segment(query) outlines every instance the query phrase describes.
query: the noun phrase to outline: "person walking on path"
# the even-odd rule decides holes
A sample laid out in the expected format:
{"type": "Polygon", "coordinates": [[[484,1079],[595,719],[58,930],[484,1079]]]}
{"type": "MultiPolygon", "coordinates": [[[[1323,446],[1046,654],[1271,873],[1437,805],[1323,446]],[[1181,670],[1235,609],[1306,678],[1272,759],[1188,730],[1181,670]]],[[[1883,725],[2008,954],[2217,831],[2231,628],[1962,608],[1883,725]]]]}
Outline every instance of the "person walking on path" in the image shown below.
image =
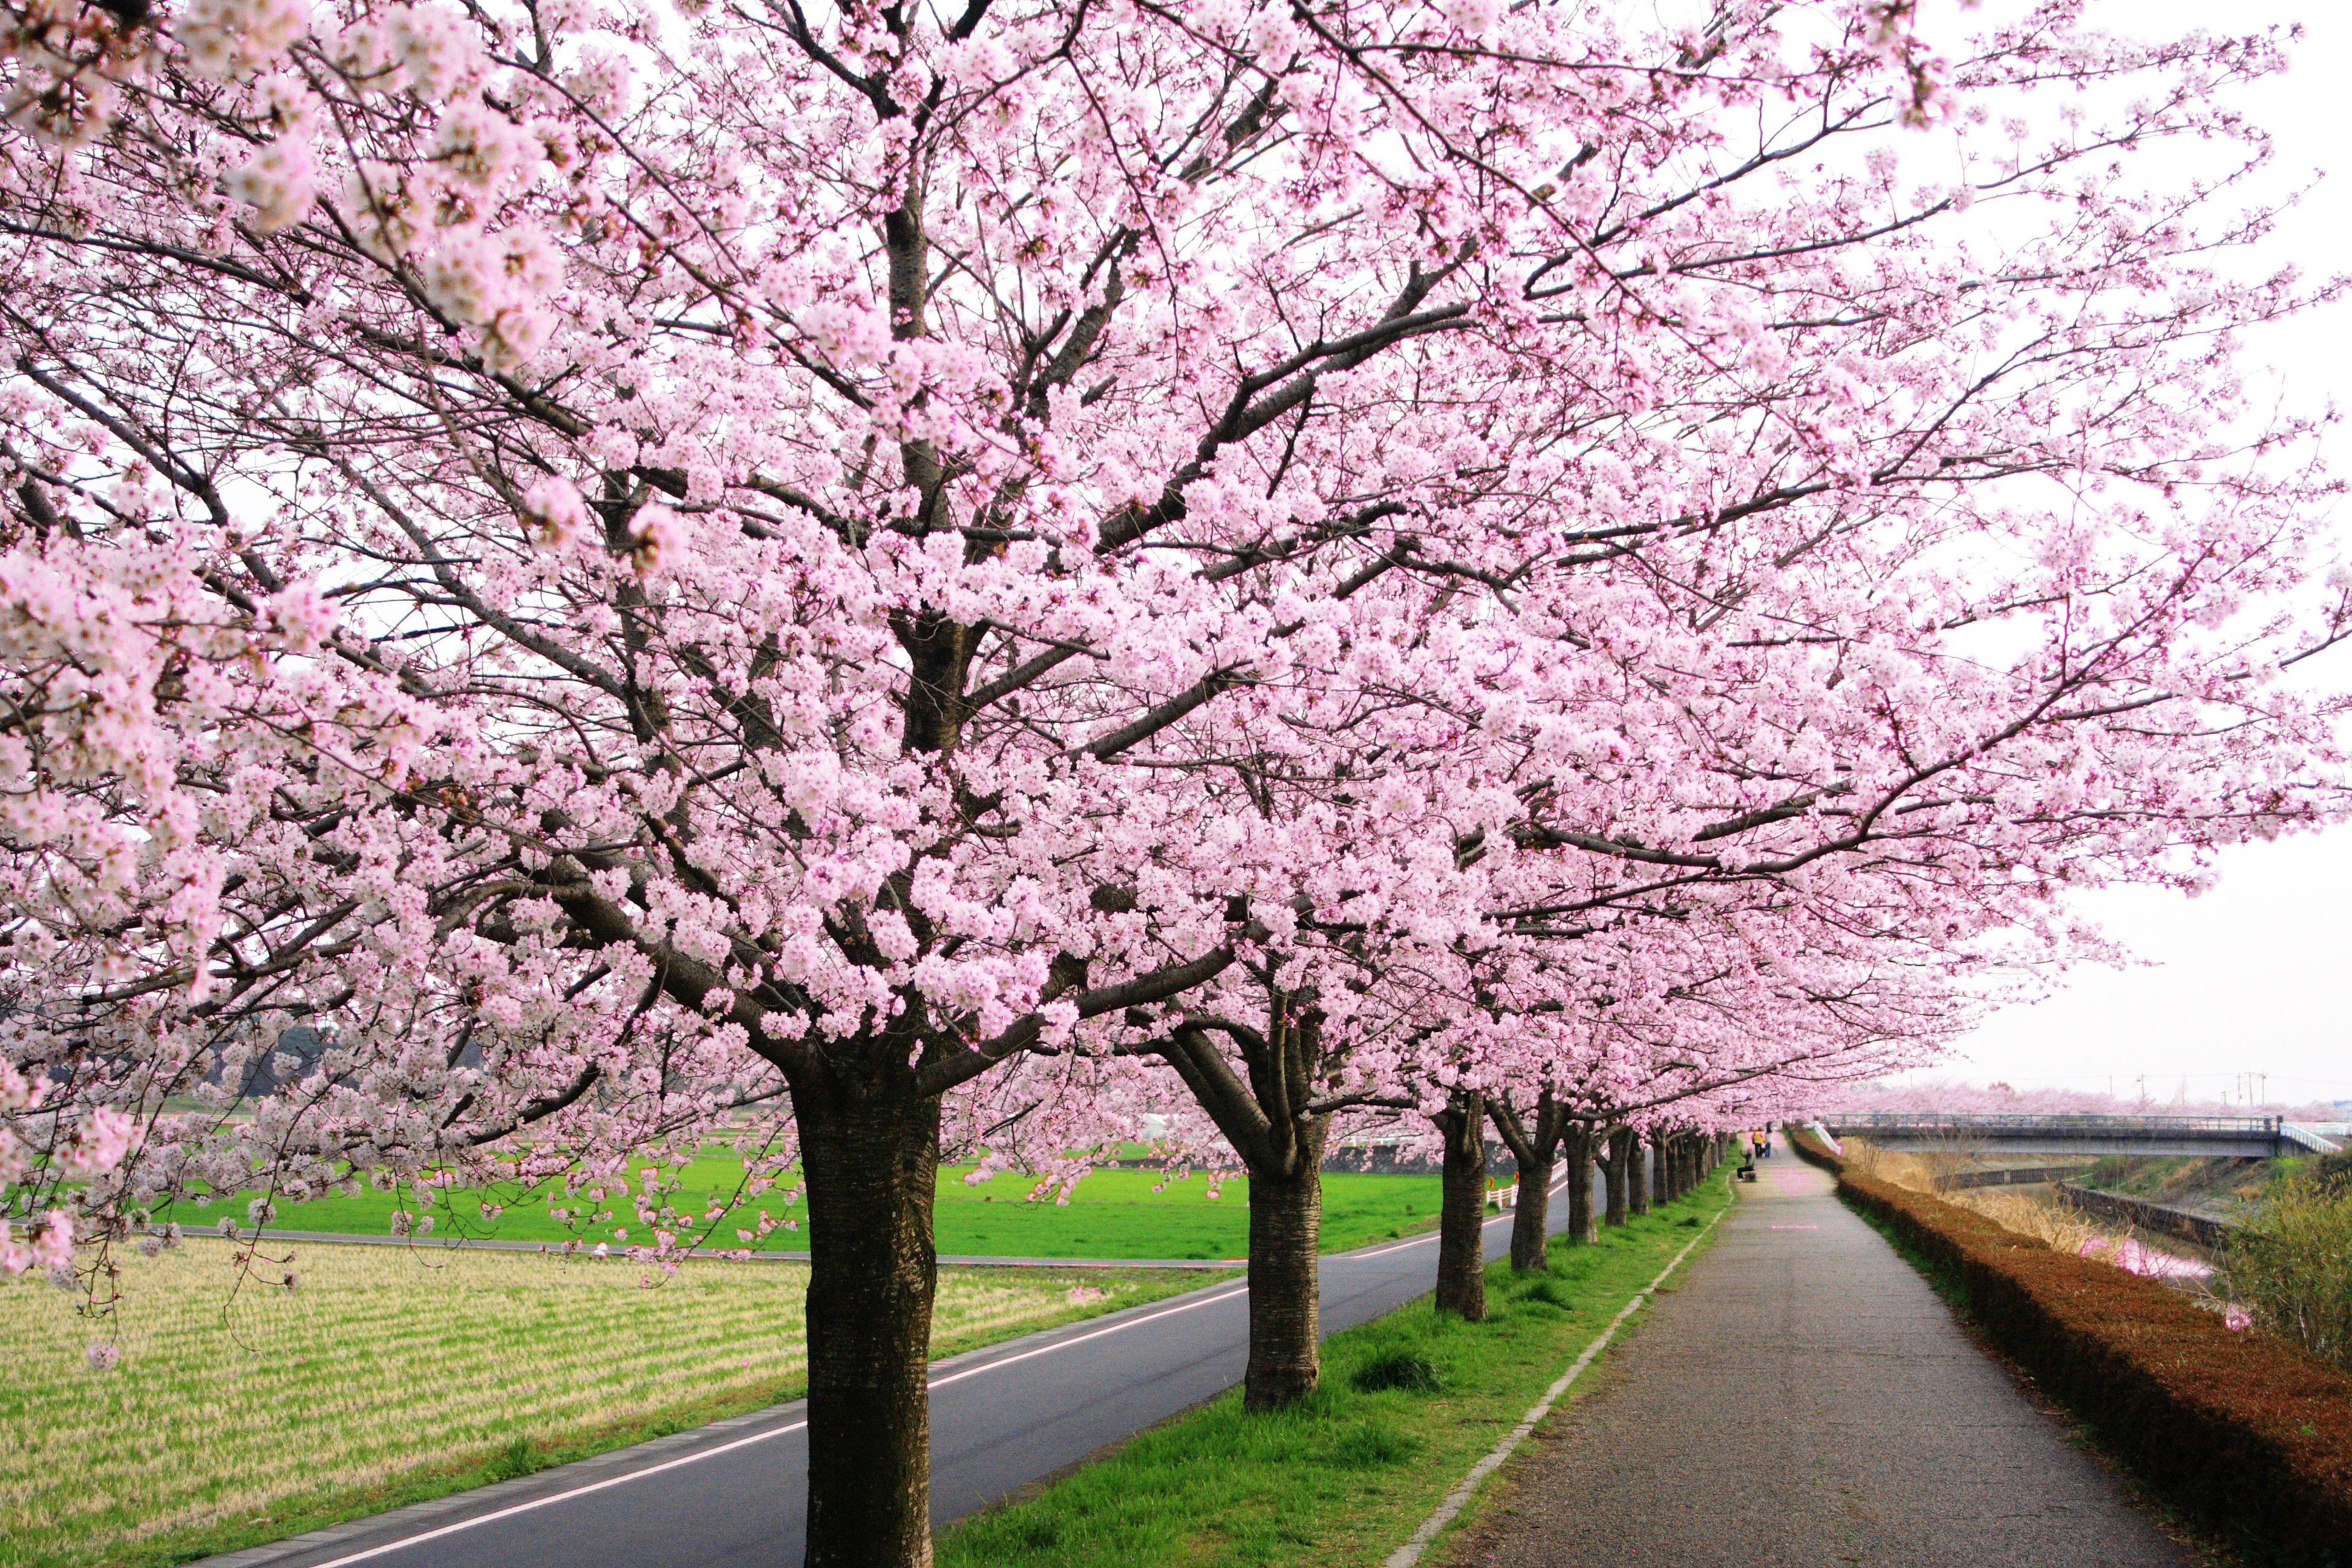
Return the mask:
{"type": "Polygon", "coordinates": [[[1794,1161],[1762,1173],[1677,1286],[1664,1289],[1636,1331],[1612,1352],[1591,1393],[1558,1415],[1504,1477],[1484,1521],[1463,1534],[1445,1562],[1488,1568],[2190,1568],[2195,1561],[2136,1505],[2120,1482],[1972,1342],[1927,1282],[1834,1196],[1832,1177],[1794,1161]]]}

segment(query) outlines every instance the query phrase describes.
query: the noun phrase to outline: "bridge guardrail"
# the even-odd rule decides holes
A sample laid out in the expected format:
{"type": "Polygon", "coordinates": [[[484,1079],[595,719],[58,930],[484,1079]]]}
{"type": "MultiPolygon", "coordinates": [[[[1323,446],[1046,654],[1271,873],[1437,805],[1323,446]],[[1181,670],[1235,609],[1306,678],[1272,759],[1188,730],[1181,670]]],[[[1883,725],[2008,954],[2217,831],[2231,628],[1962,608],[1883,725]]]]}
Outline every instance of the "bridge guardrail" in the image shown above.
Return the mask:
{"type": "Polygon", "coordinates": [[[2088,1131],[2158,1136],[2205,1133],[2254,1137],[2279,1137],[2284,1124],[2279,1117],[2162,1116],[2120,1116],[2085,1113],[2017,1114],[1980,1113],[1862,1112],[1825,1116],[1821,1120],[1831,1131],[1867,1134],[1871,1131],[1915,1133],[1944,1131],[1999,1133],[2088,1131]]]}
{"type": "Polygon", "coordinates": [[[2326,1155],[2338,1153],[2346,1147],[2343,1135],[2331,1132],[2329,1127],[2282,1122],[2281,1131],[2282,1141],[2293,1142],[2312,1152],[2326,1155]]]}

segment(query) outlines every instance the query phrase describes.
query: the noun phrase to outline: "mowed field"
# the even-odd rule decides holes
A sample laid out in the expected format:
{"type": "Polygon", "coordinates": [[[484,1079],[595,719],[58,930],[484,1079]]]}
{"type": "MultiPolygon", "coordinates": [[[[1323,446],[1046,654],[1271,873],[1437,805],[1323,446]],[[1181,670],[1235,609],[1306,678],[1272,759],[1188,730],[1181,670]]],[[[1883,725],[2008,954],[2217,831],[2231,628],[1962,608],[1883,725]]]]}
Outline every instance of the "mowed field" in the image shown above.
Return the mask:
{"type": "MultiPolygon", "coordinates": [[[[178,1562],[457,1489],[794,1397],[803,1387],[803,1266],[693,1261],[650,1288],[640,1267],[617,1259],[296,1245],[291,1264],[259,1265],[240,1282],[229,1244],[196,1239],[155,1259],[126,1258],[121,1305],[103,1324],[76,1315],[74,1299],[39,1278],[0,1278],[0,1563],[15,1568],[178,1562]],[[120,1351],[119,1365],[95,1369],[90,1351],[100,1342],[120,1351]]],[[[933,1354],[944,1354],[1209,1283],[1201,1271],[989,1269],[941,1270],[933,1354]]]]}
{"type": "MultiPolygon", "coordinates": [[[[1244,1177],[1213,1184],[1204,1173],[1173,1181],[1157,1171],[1105,1167],[1083,1178],[1063,1205],[1049,1194],[1033,1200],[1030,1179],[1008,1173],[974,1186],[959,1167],[940,1173],[936,1214],[936,1246],[941,1256],[1199,1259],[1239,1258],[1246,1252],[1248,1186],[1244,1177]]],[[[389,1234],[394,1210],[434,1216],[433,1235],[622,1247],[653,1239],[617,1185],[601,1200],[507,1189],[452,1189],[428,1211],[419,1206],[419,1193],[363,1193],[277,1205],[276,1229],[377,1236],[389,1234]]],[[[1324,1176],[1323,1249],[1346,1250],[1428,1228],[1436,1223],[1440,1181],[1433,1175],[1336,1173],[1324,1176]]],[[[709,1154],[678,1171],[679,1190],[665,1197],[681,1212],[698,1216],[712,1201],[730,1205],[726,1216],[709,1226],[707,1246],[738,1247],[738,1230],[755,1230],[762,1209],[781,1226],[749,1245],[764,1250],[805,1251],[806,1204],[783,1202],[787,1186],[737,1202],[743,1167],[732,1155],[709,1154]]],[[[177,1219],[191,1234],[226,1218],[244,1226],[247,1194],[203,1207],[184,1203],[157,1217],[177,1219]]]]}

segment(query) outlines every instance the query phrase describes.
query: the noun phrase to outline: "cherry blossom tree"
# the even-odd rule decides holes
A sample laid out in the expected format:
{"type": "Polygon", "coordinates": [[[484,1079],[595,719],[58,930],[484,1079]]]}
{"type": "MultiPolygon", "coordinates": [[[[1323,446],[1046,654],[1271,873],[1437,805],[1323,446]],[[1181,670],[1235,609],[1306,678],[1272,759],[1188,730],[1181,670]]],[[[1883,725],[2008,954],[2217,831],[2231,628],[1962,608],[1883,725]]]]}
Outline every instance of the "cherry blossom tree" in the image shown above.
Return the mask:
{"type": "Polygon", "coordinates": [[[1777,942],[1761,949],[1730,921],[1711,931],[1704,899],[1666,931],[1638,925],[1591,935],[1550,953],[1507,984],[1493,980],[1458,1015],[1479,1024],[1447,1046],[1433,1073],[1448,1098],[1435,1117],[1443,1135],[1449,1199],[1437,1285],[1441,1305],[1474,1320],[1484,1314],[1484,1259],[1479,1237],[1486,1171],[1483,1122],[1488,1118],[1519,1169],[1510,1257],[1516,1270],[1546,1267],[1554,1172],[1565,1158],[1570,1244],[1595,1240],[1594,1162],[1607,1165],[1611,1222],[1625,1219],[1633,1142],[1641,1129],[1673,1119],[1715,1126],[1727,1097],[1791,1079],[1818,1086],[1925,1059],[1969,1021],[1968,954],[1905,953],[1893,942],[1806,945],[1788,940],[1785,928],[1803,928],[1805,910],[1790,910],[1770,922],[1777,942]]]}
{"type": "MultiPolygon", "coordinates": [[[[8,1058],[108,1154],[130,1117],[136,1153],[81,1195],[93,1219],[192,1191],[560,1174],[595,1213],[639,1161],[749,1126],[763,1173],[798,1169],[811,1218],[809,1563],[926,1562],[931,1204],[944,1139],[1055,1161],[1126,1130],[1167,1062],[1253,1171],[1253,1403],[1313,1386],[1314,1172],[1333,1115],[1526,1096],[1597,1012],[1634,1017],[1604,1114],[1622,1119],[1694,1073],[1654,1018],[1706,974],[1674,937],[1698,905],[1774,960],[1746,1026],[1794,1060],[1836,994],[1800,984],[1809,942],[1958,952],[2085,879],[2194,877],[2197,852],[2335,810],[2333,710],[2275,678],[2335,637],[2343,606],[2315,603],[2305,427],[2244,428],[2228,337],[2303,301],[2290,279],[2236,286],[2206,267],[2205,193],[2134,194],[2105,173],[2131,149],[2240,131],[2210,95],[2276,63],[2264,42],[2107,43],[2053,5],[1946,61],[1910,36],[1905,7],[1732,8],[1690,31],[1561,6],[1098,3],[732,6],[220,0],[66,7],[12,3],[5,199],[7,518],[0,832],[12,884],[8,1058]],[[1967,116],[2033,88],[2141,88],[2113,127],[2036,138],[1967,116]],[[1887,140],[1925,121],[1963,138],[1960,174],[1911,182],[1887,140]],[[221,1110],[297,1024],[326,1047],[242,1117],[221,1110]],[[1970,217],[2006,203],[2022,238],[1970,217]]],[[[699,1221],[638,1192],[658,1264],[699,1221]]]]}

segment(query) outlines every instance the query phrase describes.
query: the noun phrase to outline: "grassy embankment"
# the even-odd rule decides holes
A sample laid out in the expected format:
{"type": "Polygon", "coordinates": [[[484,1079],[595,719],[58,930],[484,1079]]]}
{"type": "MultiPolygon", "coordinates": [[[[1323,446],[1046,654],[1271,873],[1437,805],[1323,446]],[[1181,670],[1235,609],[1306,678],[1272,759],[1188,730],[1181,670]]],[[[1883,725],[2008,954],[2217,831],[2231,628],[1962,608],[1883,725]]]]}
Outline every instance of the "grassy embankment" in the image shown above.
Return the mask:
{"type": "Polygon", "coordinates": [[[1479,1325],[1438,1317],[1426,1300],[1327,1342],[1323,1387],[1298,1408],[1274,1415],[1245,1415],[1236,1392],[1152,1431],[1024,1500],[973,1518],[942,1536],[939,1568],[1153,1568],[1210,1564],[1327,1568],[1378,1563],[1404,1541],[1616,1313],[1731,1198],[1725,1172],[1685,1198],[1583,1247],[1554,1241],[1548,1274],[1523,1280],[1497,1262],[1487,1274],[1493,1316],[1479,1325]]]}
{"type": "Polygon", "coordinates": [[[2259,1202],[2280,1182],[2288,1178],[2305,1162],[2296,1159],[2254,1160],[2173,1157],[2106,1156],[2092,1163],[2080,1179],[2091,1187],[2179,1207],[2221,1214],[2236,1212],[2259,1202]]]}
{"type": "MultiPolygon", "coordinates": [[[[418,1254],[372,1248],[295,1247],[299,1288],[285,1287],[283,1265],[249,1278],[234,1296],[230,1246],[194,1240],[153,1260],[125,1258],[124,1300],[105,1325],[76,1316],[72,1300],[37,1278],[0,1279],[0,1564],[16,1568],[180,1563],[516,1475],[794,1397],[803,1388],[803,1267],[691,1263],[653,1289],[631,1264],[490,1252],[418,1254]],[[121,1365],[96,1372],[86,1358],[95,1339],[119,1346],[121,1365]]],[[[989,1270],[942,1270],[933,1350],[940,1356],[1204,1284],[1201,1272],[989,1270]]]]}
{"type": "MultiPolygon", "coordinates": [[[[2248,1223],[2234,1232],[2223,1259],[2228,1285],[2252,1310],[2258,1326],[2352,1373],[2352,1163],[2339,1154],[2335,1169],[2321,1165],[2298,1179],[2281,1184],[2248,1223]]],[[[2352,1542],[2346,1542],[2346,1556],[2352,1559],[2352,1542]]]]}
{"type": "MultiPolygon", "coordinates": [[[[1198,1173],[1178,1182],[1149,1169],[1097,1169],[1078,1184],[1066,1207],[1047,1196],[1031,1202],[1029,1180],[1011,1173],[969,1186],[961,1167],[940,1173],[935,1219],[937,1249],[945,1256],[1203,1259],[1239,1258],[1246,1252],[1248,1187],[1245,1177],[1227,1178],[1211,1197],[1209,1178],[1198,1173]]],[[[616,1184],[602,1200],[512,1189],[454,1189],[433,1210],[436,1236],[485,1237],[530,1242],[647,1243],[651,1238],[616,1184]],[[553,1207],[610,1215],[593,1223],[555,1220],[553,1207]],[[486,1218],[486,1203],[503,1211],[486,1218]]],[[[1436,1176],[1338,1173],[1324,1177],[1323,1248],[1336,1252],[1411,1234],[1435,1225],[1440,1187],[1436,1176]]],[[[274,1228],[384,1237],[395,1209],[421,1212],[415,1190],[278,1203],[274,1228]]],[[[739,1158],[714,1154],[697,1159],[677,1174],[681,1187],[665,1198],[682,1212],[699,1215],[708,1202],[735,1199],[743,1171],[739,1158]]],[[[737,1203],[709,1230],[710,1247],[736,1247],[738,1228],[754,1228],[761,1211],[805,1224],[805,1203],[786,1205],[782,1186],[737,1203]]],[[[189,1203],[157,1212],[158,1219],[178,1219],[193,1235],[226,1218],[245,1225],[247,1194],[200,1207],[189,1203]]],[[[762,1250],[805,1250],[806,1230],[777,1228],[754,1245],[762,1250]]]]}

